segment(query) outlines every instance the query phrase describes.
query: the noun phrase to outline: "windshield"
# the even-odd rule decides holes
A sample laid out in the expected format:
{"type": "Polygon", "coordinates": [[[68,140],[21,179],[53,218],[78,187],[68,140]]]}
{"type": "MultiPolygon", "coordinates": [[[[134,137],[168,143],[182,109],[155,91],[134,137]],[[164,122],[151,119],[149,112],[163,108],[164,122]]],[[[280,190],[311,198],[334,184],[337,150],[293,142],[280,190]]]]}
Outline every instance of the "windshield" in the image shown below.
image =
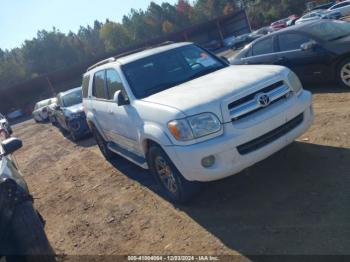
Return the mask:
{"type": "Polygon", "coordinates": [[[122,69],[126,77],[135,96],[140,99],[165,90],[177,85],[184,83],[191,80],[218,70],[227,66],[224,62],[195,45],[188,45],[141,59],[127,64],[122,67],[122,69]]]}
{"type": "Polygon", "coordinates": [[[331,22],[327,22],[314,24],[308,27],[307,29],[308,33],[317,37],[324,41],[333,41],[349,35],[350,35],[350,23],[342,21],[333,21],[331,22]]]}
{"type": "Polygon", "coordinates": [[[69,107],[78,104],[82,103],[82,90],[80,89],[78,89],[61,97],[64,107],[69,107]]]}

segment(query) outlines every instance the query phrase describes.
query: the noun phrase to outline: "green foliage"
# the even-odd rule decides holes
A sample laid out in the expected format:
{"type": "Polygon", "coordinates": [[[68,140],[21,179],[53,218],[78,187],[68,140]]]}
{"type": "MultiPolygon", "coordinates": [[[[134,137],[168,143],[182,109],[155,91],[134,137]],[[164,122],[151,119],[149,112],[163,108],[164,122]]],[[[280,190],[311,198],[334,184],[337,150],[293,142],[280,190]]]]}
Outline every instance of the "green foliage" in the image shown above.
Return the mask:
{"type": "Polygon", "coordinates": [[[303,12],[306,0],[193,0],[190,4],[189,0],[180,0],[174,5],[167,3],[157,4],[152,1],[146,10],[140,10],[132,9],[129,14],[124,16],[121,24],[106,20],[105,24],[95,20],[93,26],[82,27],[75,33],[64,34],[54,28],[50,31],[43,30],[38,32],[35,38],[25,41],[21,48],[10,50],[0,50],[0,88],[9,87],[15,84],[42,74],[69,67],[75,64],[90,61],[101,57],[108,52],[115,52],[132,44],[136,44],[168,33],[175,32],[191,25],[206,21],[222,15],[226,15],[242,7],[246,7],[253,28],[262,26],[293,13],[299,14],[303,12]]]}

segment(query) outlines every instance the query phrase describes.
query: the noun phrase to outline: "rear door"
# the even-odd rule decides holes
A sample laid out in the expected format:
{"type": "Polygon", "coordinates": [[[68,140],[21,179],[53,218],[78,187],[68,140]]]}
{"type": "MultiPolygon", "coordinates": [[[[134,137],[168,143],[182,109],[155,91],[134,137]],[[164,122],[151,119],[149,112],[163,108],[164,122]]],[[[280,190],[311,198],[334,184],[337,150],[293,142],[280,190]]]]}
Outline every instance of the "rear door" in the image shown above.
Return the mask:
{"type": "Polygon", "coordinates": [[[102,70],[95,73],[94,76],[92,89],[91,102],[91,109],[97,123],[98,127],[103,133],[109,141],[111,139],[111,135],[109,134],[108,125],[108,97],[107,93],[106,86],[105,70],[102,70]]]}
{"type": "Polygon", "coordinates": [[[313,82],[316,80],[324,80],[328,74],[326,73],[329,68],[330,59],[329,52],[323,48],[319,45],[312,49],[308,50],[302,50],[301,45],[315,40],[306,35],[294,32],[292,33],[285,33],[277,35],[277,50],[274,64],[285,66],[289,68],[293,71],[298,75],[300,79],[306,82],[313,82]]]}
{"type": "Polygon", "coordinates": [[[271,37],[264,38],[254,43],[249,51],[249,52],[246,57],[242,58],[242,64],[272,64],[275,60],[276,55],[274,54],[275,50],[274,36],[269,36],[271,37]]]}

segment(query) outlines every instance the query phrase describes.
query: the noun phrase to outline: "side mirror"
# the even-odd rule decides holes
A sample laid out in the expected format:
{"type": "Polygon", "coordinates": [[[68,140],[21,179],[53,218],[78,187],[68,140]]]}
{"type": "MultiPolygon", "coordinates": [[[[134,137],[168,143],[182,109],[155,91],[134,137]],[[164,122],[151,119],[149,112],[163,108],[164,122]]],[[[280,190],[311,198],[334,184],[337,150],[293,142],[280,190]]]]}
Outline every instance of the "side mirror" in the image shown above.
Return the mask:
{"type": "Polygon", "coordinates": [[[300,46],[301,50],[304,51],[309,51],[315,49],[317,47],[317,43],[315,41],[312,41],[305,43],[300,46]]]}
{"type": "Polygon", "coordinates": [[[119,90],[115,92],[113,99],[118,105],[119,106],[127,105],[130,104],[129,100],[125,96],[121,90],[119,90]]]}
{"type": "Polygon", "coordinates": [[[16,138],[10,138],[5,140],[1,143],[1,144],[3,148],[5,157],[6,156],[9,155],[13,153],[22,147],[23,145],[21,140],[16,138]]]}

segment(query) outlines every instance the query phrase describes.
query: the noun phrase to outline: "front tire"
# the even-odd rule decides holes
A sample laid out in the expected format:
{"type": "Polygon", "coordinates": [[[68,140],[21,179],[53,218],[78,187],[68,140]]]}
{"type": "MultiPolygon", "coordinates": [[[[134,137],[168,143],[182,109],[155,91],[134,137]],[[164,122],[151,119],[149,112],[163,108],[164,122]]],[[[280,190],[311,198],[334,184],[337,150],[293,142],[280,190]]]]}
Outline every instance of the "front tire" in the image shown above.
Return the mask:
{"type": "Polygon", "coordinates": [[[350,58],[347,58],[341,62],[337,70],[337,80],[339,84],[343,87],[350,88],[350,58]]]}
{"type": "Polygon", "coordinates": [[[77,142],[79,139],[79,137],[73,132],[75,131],[70,131],[70,135],[71,139],[73,142],[77,142]]]}
{"type": "Polygon", "coordinates": [[[190,200],[193,196],[198,191],[200,186],[198,182],[193,182],[186,180],[174,165],[163,149],[156,145],[152,145],[149,150],[147,157],[149,167],[151,172],[169,200],[175,203],[184,203],[190,200]]]}

